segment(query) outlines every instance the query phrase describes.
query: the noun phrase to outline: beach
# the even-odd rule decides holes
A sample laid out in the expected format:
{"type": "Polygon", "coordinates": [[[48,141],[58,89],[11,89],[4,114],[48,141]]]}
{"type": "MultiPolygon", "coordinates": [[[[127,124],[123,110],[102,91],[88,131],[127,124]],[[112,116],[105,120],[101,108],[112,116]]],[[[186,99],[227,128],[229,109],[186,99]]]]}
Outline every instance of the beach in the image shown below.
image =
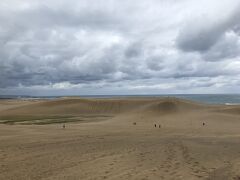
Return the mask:
{"type": "Polygon", "coordinates": [[[66,97],[50,100],[44,99],[32,100],[10,99],[0,100],[0,179],[12,179],[23,180],[30,179],[63,180],[82,179],[86,180],[115,179],[147,179],[152,180],[167,179],[214,179],[218,180],[235,179],[240,179],[240,105],[229,106],[225,105],[207,104],[171,97],[159,98],[144,97],[110,98],[70,98],[66,97]]]}

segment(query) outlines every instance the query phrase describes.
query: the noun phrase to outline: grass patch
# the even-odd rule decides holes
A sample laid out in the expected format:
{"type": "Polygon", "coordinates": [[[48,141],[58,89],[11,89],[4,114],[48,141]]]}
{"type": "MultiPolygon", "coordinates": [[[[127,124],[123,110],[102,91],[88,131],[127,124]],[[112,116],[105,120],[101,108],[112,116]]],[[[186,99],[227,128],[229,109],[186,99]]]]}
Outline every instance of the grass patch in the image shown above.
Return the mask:
{"type": "Polygon", "coordinates": [[[90,115],[72,116],[43,116],[38,115],[34,116],[0,116],[0,123],[3,124],[7,124],[11,125],[15,124],[34,125],[32,124],[39,125],[53,124],[60,123],[81,122],[85,121],[86,122],[105,120],[110,118],[113,116],[105,115],[90,115]]]}
{"type": "Polygon", "coordinates": [[[0,123],[5,124],[12,124],[24,122],[33,121],[42,121],[48,119],[59,121],[57,120],[61,119],[65,119],[75,117],[73,116],[2,116],[4,117],[0,117],[0,123]]]}
{"type": "Polygon", "coordinates": [[[28,121],[20,123],[20,124],[31,125],[35,124],[36,125],[43,125],[52,124],[65,123],[76,122],[83,121],[85,120],[75,119],[43,119],[45,120],[30,121],[30,122],[28,121]]]}

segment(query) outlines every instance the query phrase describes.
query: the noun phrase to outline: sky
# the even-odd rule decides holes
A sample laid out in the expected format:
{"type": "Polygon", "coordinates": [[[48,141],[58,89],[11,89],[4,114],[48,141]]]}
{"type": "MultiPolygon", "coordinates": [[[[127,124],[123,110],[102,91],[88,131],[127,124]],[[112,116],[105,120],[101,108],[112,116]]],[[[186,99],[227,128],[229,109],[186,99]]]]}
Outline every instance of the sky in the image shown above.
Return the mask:
{"type": "Polygon", "coordinates": [[[0,95],[76,95],[151,94],[240,93],[240,0],[203,0],[199,1],[193,0],[20,0],[0,0],[0,95]]]}

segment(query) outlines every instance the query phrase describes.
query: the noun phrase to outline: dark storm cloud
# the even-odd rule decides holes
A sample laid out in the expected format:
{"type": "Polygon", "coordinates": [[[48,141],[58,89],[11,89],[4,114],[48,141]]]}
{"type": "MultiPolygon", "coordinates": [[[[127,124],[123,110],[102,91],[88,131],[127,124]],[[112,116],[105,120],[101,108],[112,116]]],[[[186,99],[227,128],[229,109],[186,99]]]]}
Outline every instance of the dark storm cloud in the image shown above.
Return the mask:
{"type": "Polygon", "coordinates": [[[230,15],[226,16],[227,15],[222,15],[222,17],[216,17],[212,19],[205,15],[195,18],[192,19],[184,25],[185,26],[181,29],[177,39],[177,43],[180,48],[185,51],[206,51],[208,50],[219,41],[226,32],[232,30],[238,31],[238,28],[240,24],[239,15],[240,17],[240,5],[238,5],[234,10],[234,12],[231,12],[230,15]]]}
{"type": "Polygon", "coordinates": [[[240,55],[240,45],[239,36],[233,31],[231,31],[227,33],[221,38],[219,40],[215,45],[211,47],[209,51],[205,53],[203,53],[203,58],[207,60],[208,61],[217,61],[229,59],[234,58],[238,58],[240,55]]]}
{"type": "Polygon", "coordinates": [[[98,1],[86,0],[77,1],[73,0],[32,1],[2,0],[0,4],[0,94],[25,92],[32,93],[42,89],[46,93],[64,90],[71,94],[71,92],[95,93],[101,90],[101,93],[128,92],[142,92],[149,89],[153,92],[178,92],[184,89],[190,90],[205,88],[211,90],[228,86],[235,88],[239,86],[240,62],[240,37],[239,8],[237,0],[225,0],[220,3],[216,0],[210,2],[206,0],[200,3],[192,0],[175,1],[171,0],[128,1],[102,0],[98,1]]]}
{"type": "Polygon", "coordinates": [[[137,42],[130,44],[126,49],[125,54],[126,58],[129,58],[138,57],[143,53],[144,49],[143,50],[141,42],[137,42]]]}

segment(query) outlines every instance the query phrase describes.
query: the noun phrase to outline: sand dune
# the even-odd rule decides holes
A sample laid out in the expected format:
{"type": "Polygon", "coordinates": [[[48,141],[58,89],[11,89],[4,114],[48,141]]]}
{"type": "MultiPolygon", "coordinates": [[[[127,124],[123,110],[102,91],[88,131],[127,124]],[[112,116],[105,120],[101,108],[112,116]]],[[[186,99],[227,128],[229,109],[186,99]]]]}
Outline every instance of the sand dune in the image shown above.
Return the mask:
{"type": "Polygon", "coordinates": [[[205,106],[195,103],[184,100],[180,100],[175,98],[151,99],[146,99],[142,98],[143,99],[84,99],[61,99],[36,103],[27,105],[19,106],[2,111],[2,115],[15,114],[19,115],[24,114],[24,115],[31,114],[29,115],[36,114],[43,114],[41,113],[50,114],[70,114],[74,115],[92,113],[96,114],[101,113],[114,114],[130,112],[139,110],[144,111],[149,111],[163,113],[169,113],[181,111],[186,111],[203,108],[205,106]]]}
{"type": "Polygon", "coordinates": [[[240,115],[240,107],[238,106],[233,105],[236,107],[233,107],[229,106],[231,107],[226,107],[217,109],[217,112],[227,113],[232,114],[236,114],[240,115]]]}
{"type": "Polygon", "coordinates": [[[240,179],[240,173],[240,106],[209,105],[173,98],[143,98],[97,99],[64,98],[55,100],[24,101],[18,100],[0,100],[0,158],[0,179],[109,179],[208,179],[240,179]],[[62,123],[67,123],[66,128],[62,129],[62,123]],[[35,124],[46,124],[40,126],[35,124]]]}
{"type": "Polygon", "coordinates": [[[52,114],[73,114],[75,115],[85,113],[108,113],[112,114],[124,112],[129,111],[135,109],[140,106],[145,104],[149,101],[142,101],[134,100],[130,101],[126,100],[94,100],[88,99],[90,100],[84,99],[61,99],[59,100],[50,101],[44,102],[40,102],[33,105],[27,105],[20,107],[9,109],[6,111],[2,113],[7,114],[30,114],[34,113],[39,114],[43,113],[52,114]]]}

